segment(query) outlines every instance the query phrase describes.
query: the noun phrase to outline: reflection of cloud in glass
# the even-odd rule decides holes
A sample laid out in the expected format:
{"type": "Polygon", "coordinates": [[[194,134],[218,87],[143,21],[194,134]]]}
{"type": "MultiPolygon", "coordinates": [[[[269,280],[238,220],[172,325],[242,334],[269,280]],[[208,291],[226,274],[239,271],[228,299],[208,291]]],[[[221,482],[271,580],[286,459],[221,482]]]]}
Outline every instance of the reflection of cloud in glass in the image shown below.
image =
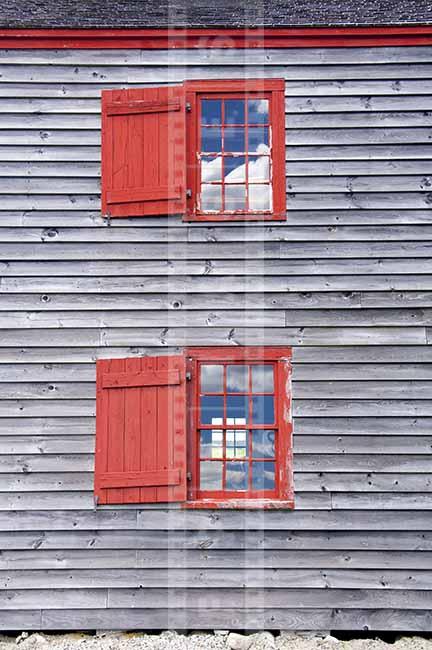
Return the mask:
{"type": "Polygon", "coordinates": [[[244,210],[246,206],[246,185],[241,185],[234,184],[230,185],[225,185],[225,210],[230,211],[244,210]]]}
{"type": "Polygon", "coordinates": [[[201,173],[202,181],[222,181],[222,159],[219,155],[219,157],[202,157],[201,164],[201,173]]]}
{"type": "Polygon", "coordinates": [[[274,489],[275,485],[275,466],[274,462],[253,462],[252,465],[252,485],[253,489],[257,490],[270,489],[274,489]]]}
{"type": "Polygon", "coordinates": [[[273,458],[275,454],[275,448],[274,443],[275,439],[275,435],[273,430],[254,430],[252,433],[252,453],[253,457],[258,458],[273,458]]]}
{"type": "Polygon", "coordinates": [[[249,366],[239,365],[227,365],[227,392],[248,392],[248,387],[249,373],[248,375],[249,366]]]}
{"type": "Polygon", "coordinates": [[[274,422],[274,400],[273,396],[265,395],[258,396],[252,396],[252,419],[253,423],[258,424],[270,424],[274,422]]]}
{"type": "Polygon", "coordinates": [[[204,185],[204,183],[201,187],[201,209],[208,212],[215,211],[221,211],[222,207],[222,190],[220,185],[204,185]]]}
{"type": "Polygon", "coordinates": [[[222,469],[223,463],[218,461],[202,461],[200,464],[200,488],[203,490],[218,490],[222,489],[222,469]]]}
{"type": "Polygon", "coordinates": [[[229,490],[245,490],[247,487],[248,467],[246,463],[238,462],[228,462],[226,465],[226,488],[229,490]]]}
{"type": "Polygon", "coordinates": [[[268,122],[268,113],[269,103],[267,99],[252,99],[248,101],[248,121],[250,124],[257,123],[264,123],[268,122]]]}
{"type": "Polygon", "coordinates": [[[268,392],[273,392],[274,388],[274,382],[273,377],[274,373],[272,365],[253,365],[252,368],[252,391],[257,393],[268,392]]]}
{"type": "Polygon", "coordinates": [[[206,365],[201,365],[201,392],[223,392],[223,366],[219,365],[206,365]]]}
{"type": "Polygon", "coordinates": [[[267,211],[271,209],[271,196],[270,185],[249,185],[249,209],[253,211],[267,211]]]}

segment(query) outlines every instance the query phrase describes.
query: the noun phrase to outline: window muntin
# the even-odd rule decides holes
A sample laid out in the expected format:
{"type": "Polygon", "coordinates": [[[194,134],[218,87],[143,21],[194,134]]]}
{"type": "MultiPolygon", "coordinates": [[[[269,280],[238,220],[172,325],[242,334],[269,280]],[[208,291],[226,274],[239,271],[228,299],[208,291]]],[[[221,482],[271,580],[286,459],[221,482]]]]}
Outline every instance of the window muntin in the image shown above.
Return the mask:
{"type": "Polygon", "coordinates": [[[272,161],[271,96],[267,94],[255,95],[243,94],[234,95],[198,96],[199,133],[198,138],[198,211],[204,214],[241,214],[270,213],[272,209],[272,161]]]}
{"type": "Polygon", "coordinates": [[[278,428],[276,403],[276,364],[272,362],[218,362],[213,364],[203,363],[198,364],[198,403],[196,424],[198,489],[198,497],[275,498],[278,491],[276,465],[278,453],[278,428]]]}

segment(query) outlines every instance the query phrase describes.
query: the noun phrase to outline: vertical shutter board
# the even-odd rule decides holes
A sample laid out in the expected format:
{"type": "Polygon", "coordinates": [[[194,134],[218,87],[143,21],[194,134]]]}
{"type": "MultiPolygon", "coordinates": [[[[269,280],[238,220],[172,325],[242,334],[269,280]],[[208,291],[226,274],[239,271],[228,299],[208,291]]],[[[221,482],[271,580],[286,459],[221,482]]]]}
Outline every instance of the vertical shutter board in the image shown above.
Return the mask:
{"type": "MultiPolygon", "coordinates": [[[[108,453],[107,472],[119,472],[124,471],[124,461],[125,409],[125,389],[119,390],[108,390],[108,409],[109,413],[108,420],[108,453]]],[[[116,504],[124,502],[124,492],[123,488],[113,488],[107,490],[106,504],[116,504]]],[[[125,368],[125,359],[113,359],[110,363],[109,370],[112,372],[124,372],[125,368]]]]}
{"type": "MultiPolygon", "coordinates": [[[[128,170],[130,159],[130,154],[128,150],[128,141],[129,119],[129,115],[123,115],[115,118],[108,118],[111,122],[112,152],[113,159],[112,162],[112,187],[117,187],[121,188],[128,187],[128,170]]],[[[113,101],[120,101],[129,92],[126,90],[115,90],[113,93],[113,101]]],[[[109,213],[111,214],[113,208],[109,205],[109,213]]]]}
{"type": "MultiPolygon", "coordinates": [[[[141,444],[140,467],[141,471],[151,471],[157,466],[156,462],[157,454],[157,437],[158,433],[157,424],[157,389],[154,385],[141,392],[140,408],[141,418],[140,428],[141,432],[141,444]]],[[[157,487],[142,487],[140,490],[140,503],[156,502],[157,494],[157,487]]],[[[152,357],[142,359],[142,369],[149,371],[156,369],[156,359],[152,357]]]]}
{"type": "Polygon", "coordinates": [[[187,412],[186,389],[186,360],[184,355],[177,357],[175,368],[180,370],[183,381],[181,385],[173,387],[174,393],[173,437],[173,467],[183,468],[180,476],[181,482],[171,488],[172,501],[185,501],[187,498],[187,480],[186,476],[187,472],[187,412]]]}
{"type": "Polygon", "coordinates": [[[109,162],[104,162],[102,181],[103,209],[113,217],[147,216],[184,213],[186,200],[186,136],[185,132],[186,124],[184,86],[145,88],[103,92],[103,118],[104,130],[102,156],[103,161],[112,153],[111,157],[114,173],[104,176],[105,169],[109,168],[109,162]],[[118,115],[107,115],[106,105],[118,102],[131,102],[136,100],[168,106],[175,102],[180,106],[180,110],[162,110],[157,112],[131,113],[122,112],[118,115]],[[156,191],[154,200],[107,203],[107,193],[119,192],[127,194],[128,190],[137,190],[145,193],[147,189],[156,191]],[[167,198],[165,191],[161,199],[158,187],[180,188],[180,198],[167,198]]]}
{"type": "Polygon", "coordinates": [[[107,190],[113,187],[112,171],[113,155],[113,145],[112,122],[107,115],[106,107],[112,100],[112,90],[102,91],[101,98],[101,174],[101,207],[103,216],[108,214],[109,207],[107,201],[107,190]]]}
{"type": "Polygon", "coordinates": [[[95,494],[100,504],[106,504],[107,491],[100,487],[100,475],[107,472],[108,460],[108,392],[103,389],[102,378],[104,373],[108,372],[110,360],[98,360],[97,364],[96,387],[97,394],[96,399],[96,434],[95,457],[95,494]]]}
{"type": "MultiPolygon", "coordinates": [[[[138,387],[129,387],[124,391],[125,395],[125,432],[126,432],[124,444],[124,466],[125,472],[134,471],[140,471],[141,420],[140,403],[141,393],[138,387]]],[[[140,496],[140,487],[124,488],[124,503],[134,503],[138,501],[140,496]]],[[[140,372],[142,360],[138,358],[125,359],[125,372],[140,372]]]]}
{"type": "MultiPolygon", "coordinates": [[[[166,388],[157,387],[158,398],[157,411],[158,431],[159,433],[157,441],[157,464],[159,468],[166,469],[173,466],[173,451],[172,449],[173,441],[168,432],[173,430],[172,425],[172,419],[173,401],[175,398],[175,393],[170,385],[166,388]]],[[[169,501],[171,488],[167,486],[157,488],[157,499],[162,502],[169,501]]],[[[157,370],[167,370],[169,362],[166,357],[158,357],[157,370]]]]}

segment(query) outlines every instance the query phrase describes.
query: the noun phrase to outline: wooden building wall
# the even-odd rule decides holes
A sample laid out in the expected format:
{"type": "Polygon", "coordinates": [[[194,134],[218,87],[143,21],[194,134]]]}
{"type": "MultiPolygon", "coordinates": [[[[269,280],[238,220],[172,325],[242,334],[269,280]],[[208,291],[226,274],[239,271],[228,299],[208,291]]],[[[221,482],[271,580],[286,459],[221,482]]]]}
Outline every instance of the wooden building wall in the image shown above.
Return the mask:
{"type": "Polygon", "coordinates": [[[1,51],[0,90],[0,625],[1,629],[122,628],[432,629],[432,392],[432,224],[432,47],[362,49],[238,51],[1,51]],[[294,346],[295,481],[297,505],[294,512],[247,513],[224,511],[183,512],[175,508],[94,507],[92,494],[94,434],[95,358],[172,352],[184,345],[268,343],[294,346]],[[244,76],[286,76],[288,220],[281,224],[183,224],[180,218],[123,219],[106,226],[99,213],[100,138],[99,89],[180,81],[186,78],[227,78],[244,76]]]}

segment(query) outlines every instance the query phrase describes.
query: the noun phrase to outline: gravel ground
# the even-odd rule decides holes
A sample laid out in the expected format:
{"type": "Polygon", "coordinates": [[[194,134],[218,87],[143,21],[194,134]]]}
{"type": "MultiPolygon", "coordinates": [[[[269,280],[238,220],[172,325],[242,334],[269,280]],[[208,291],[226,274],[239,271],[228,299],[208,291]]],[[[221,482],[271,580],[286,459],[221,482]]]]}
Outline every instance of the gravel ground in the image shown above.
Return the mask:
{"type": "Polygon", "coordinates": [[[94,635],[79,633],[48,635],[37,633],[32,634],[24,633],[17,637],[0,636],[0,650],[11,650],[19,644],[19,650],[220,650],[432,650],[432,640],[416,636],[397,638],[394,643],[388,643],[378,638],[340,640],[332,636],[320,636],[309,634],[282,633],[277,635],[267,632],[246,635],[221,631],[214,634],[196,632],[188,634],[179,634],[175,632],[163,632],[159,634],[104,632],[94,635]]]}

